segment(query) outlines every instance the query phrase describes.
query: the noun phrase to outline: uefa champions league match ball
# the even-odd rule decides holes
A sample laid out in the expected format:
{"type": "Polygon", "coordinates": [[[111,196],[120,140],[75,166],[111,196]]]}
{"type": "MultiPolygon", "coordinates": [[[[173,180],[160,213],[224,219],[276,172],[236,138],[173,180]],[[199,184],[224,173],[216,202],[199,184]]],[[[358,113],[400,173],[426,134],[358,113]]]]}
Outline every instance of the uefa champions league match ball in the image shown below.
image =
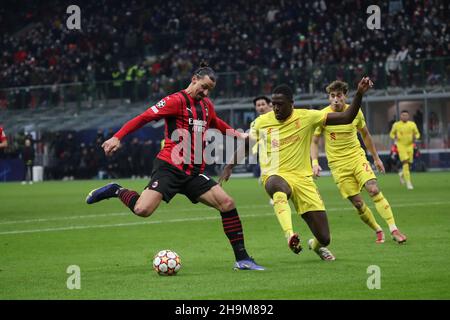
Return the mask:
{"type": "Polygon", "coordinates": [[[181,266],[181,259],[177,253],[171,250],[165,249],[167,250],[162,250],[157,253],[154,257],[153,262],[153,269],[160,275],[165,276],[169,276],[176,275],[179,270],[180,270],[181,266]]]}

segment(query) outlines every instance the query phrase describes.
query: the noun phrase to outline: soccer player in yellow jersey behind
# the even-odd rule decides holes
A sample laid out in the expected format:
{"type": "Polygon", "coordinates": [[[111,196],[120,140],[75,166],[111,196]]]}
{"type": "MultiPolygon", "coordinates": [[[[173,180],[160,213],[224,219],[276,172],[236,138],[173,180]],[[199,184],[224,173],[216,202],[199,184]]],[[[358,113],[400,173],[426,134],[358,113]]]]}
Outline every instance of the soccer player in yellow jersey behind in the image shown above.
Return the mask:
{"type": "MultiPolygon", "coordinates": [[[[293,93],[287,85],[281,85],[275,88],[272,94],[273,111],[260,116],[255,120],[251,128],[250,135],[251,140],[258,141],[262,180],[266,191],[274,201],[274,210],[287,239],[289,248],[296,254],[302,250],[299,235],[293,232],[290,206],[287,200],[291,199],[297,212],[306,222],[315,238],[308,240],[309,247],[315,251],[322,260],[335,260],[334,256],[327,247],[330,243],[331,239],[327,217],[324,205],[313,179],[310,158],[310,149],[312,136],[316,127],[323,124],[328,125],[350,124],[356,116],[360,107],[363,95],[373,84],[367,76],[361,80],[351,106],[345,112],[333,113],[326,113],[316,110],[294,109],[293,93]]],[[[226,166],[219,181],[226,181],[230,176],[233,165],[238,161],[237,151],[232,163],[226,166]]],[[[246,148],[247,155],[250,148],[246,148]]]]}
{"type": "MultiPolygon", "coordinates": [[[[379,157],[365,122],[364,116],[361,109],[351,124],[336,126],[332,125],[316,127],[311,147],[311,156],[314,176],[318,177],[322,169],[318,163],[318,147],[321,134],[325,139],[325,148],[327,160],[333,177],[341,194],[344,198],[349,199],[359,214],[360,219],[376,232],[376,243],[384,243],[384,234],[382,229],[375,219],[370,209],[365,203],[360,193],[364,187],[373,201],[378,212],[388,224],[393,239],[399,243],[405,242],[407,238],[397,228],[389,202],[384,197],[377,184],[377,179],[369,163],[357,137],[357,132],[359,131],[367,148],[371,153],[378,171],[384,173],[385,171],[383,163],[379,157]]],[[[333,81],[326,89],[331,104],[322,110],[326,113],[333,112],[343,113],[350,107],[346,103],[348,84],[341,81],[333,81]]]]}
{"type": "Polygon", "coordinates": [[[391,139],[396,140],[396,144],[398,149],[399,157],[402,164],[402,170],[399,174],[401,183],[403,184],[405,180],[408,191],[409,190],[413,190],[413,186],[411,181],[410,166],[413,162],[414,156],[414,140],[420,139],[420,134],[417,127],[415,123],[409,120],[409,112],[405,110],[400,113],[400,121],[395,122],[392,127],[390,134],[391,139]]]}

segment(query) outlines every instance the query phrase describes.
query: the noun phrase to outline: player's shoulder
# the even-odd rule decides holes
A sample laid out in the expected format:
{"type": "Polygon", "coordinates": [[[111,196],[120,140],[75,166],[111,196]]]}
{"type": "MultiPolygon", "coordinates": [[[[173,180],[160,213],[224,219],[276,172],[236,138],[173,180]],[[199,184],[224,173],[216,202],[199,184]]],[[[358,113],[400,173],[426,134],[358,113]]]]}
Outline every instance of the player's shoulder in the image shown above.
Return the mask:
{"type": "Polygon", "coordinates": [[[325,109],[315,109],[297,108],[299,109],[294,109],[294,115],[297,117],[305,119],[308,118],[312,118],[323,115],[326,111],[323,110],[325,109]]]}
{"type": "Polygon", "coordinates": [[[324,112],[325,113],[329,113],[334,112],[330,105],[327,106],[319,110],[320,111],[324,112]]]}
{"type": "Polygon", "coordinates": [[[270,111],[266,113],[258,116],[254,121],[258,121],[260,123],[265,123],[273,121],[275,119],[274,112],[272,111],[270,111]]]}
{"type": "Polygon", "coordinates": [[[176,92],[168,95],[164,97],[155,104],[156,107],[161,108],[167,105],[170,105],[179,104],[182,98],[181,90],[180,92],[176,92]]]}

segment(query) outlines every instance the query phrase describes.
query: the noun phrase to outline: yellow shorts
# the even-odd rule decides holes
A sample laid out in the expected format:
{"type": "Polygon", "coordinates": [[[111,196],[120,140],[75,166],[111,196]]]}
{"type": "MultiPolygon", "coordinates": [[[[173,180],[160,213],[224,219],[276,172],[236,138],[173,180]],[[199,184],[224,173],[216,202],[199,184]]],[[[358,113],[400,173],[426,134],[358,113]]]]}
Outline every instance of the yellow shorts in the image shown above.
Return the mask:
{"type": "Polygon", "coordinates": [[[397,145],[399,156],[399,158],[401,162],[408,161],[409,163],[413,163],[414,156],[413,158],[414,151],[413,146],[403,146],[399,144],[397,145]]]}
{"type": "MultiPolygon", "coordinates": [[[[325,211],[325,207],[323,201],[321,197],[318,189],[313,180],[312,176],[306,176],[301,177],[294,174],[288,173],[278,173],[275,175],[282,177],[289,185],[291,189],[291,195],[290,199],[294,205],[295,209],[298,214],[303,214],[310,211],[325,211]]],[[[270,176],[262,176],[263,185],[265,185],[267,181],[270,176]]]]}
{"type": "Polygon", "coordinates": [[[372,179],[376,179],[376,176],[373,171],[370,164],[365,157],[359,157],[354,161],[350,163],[343,165],[334,166],[330,169],[335,182],[343,198],[347,199],[349,197],[359,194],[364,186],[366,182],[372,179]]]}

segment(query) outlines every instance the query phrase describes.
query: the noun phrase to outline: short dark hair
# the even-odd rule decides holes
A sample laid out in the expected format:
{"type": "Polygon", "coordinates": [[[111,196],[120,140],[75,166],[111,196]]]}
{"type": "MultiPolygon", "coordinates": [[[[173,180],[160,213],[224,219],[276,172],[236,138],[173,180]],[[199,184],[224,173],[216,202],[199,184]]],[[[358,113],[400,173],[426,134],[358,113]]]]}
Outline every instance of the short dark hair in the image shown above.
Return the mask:
{"type": "Polygon", "coordinates": [[[216,82],[217,78],[217,76],[214,70],[210,67],[209,66],[207,62],[203,61],[202,61],[199,68],[195,70],[193,75],[199,77],[199,78],[203,78],[205,76],[209,76],[209,77],[212,81],[216,82]]]}
{"type": "Polygon", "coordinates": [[[342,92],[345,94],[347,94],[348,90],[348,83],[342,81],[336,80],[334,81],[326,87],[326,91],[328,94],[332,92],[333,91],[342,92]]]}
{"type": "Polygon", "coordinates": [[[408,113],[409,115],[409,111],[407,110],[402,110],[401,113],[408,113]]]}
{"type": "Polygon", "coordinates": [[[293,93],[290,87],[286,84],[282,84],[280,85],[279,85],[273,90],[272,94],[281,94],[288,98],[291,101],[293,101],[293,93]]]}
{"type": "Polygon", "coordinates": [[[263,96],[259,96],[253,99],[253,103],[256,107],[256,102],[259,100],[264,100],[268,103],[266,104],[270,104],[271,103],[271,99],[266,96],[262,95],[263,96]]]}

